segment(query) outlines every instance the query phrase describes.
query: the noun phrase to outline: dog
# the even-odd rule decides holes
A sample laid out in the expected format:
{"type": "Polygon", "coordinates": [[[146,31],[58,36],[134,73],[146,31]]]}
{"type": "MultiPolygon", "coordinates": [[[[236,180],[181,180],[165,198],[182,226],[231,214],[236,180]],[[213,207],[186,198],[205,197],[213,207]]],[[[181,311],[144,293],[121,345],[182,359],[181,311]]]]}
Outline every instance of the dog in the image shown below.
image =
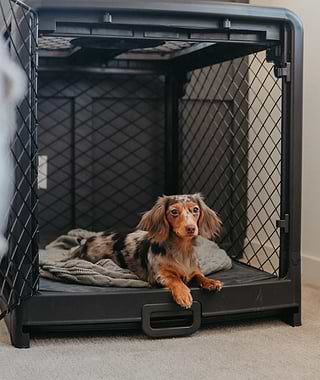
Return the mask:
{"type": "Polygon", "coordinates": [[[193,278],[203,289],[220,291],[223,285],[221,281],[208,278],[201,272],[194,247],[195,243],[195,238],[199,235],[209,239],[214,239],[219,233],[222,224],[216,213],[205,204],[201,194],[177,195],[159,197],[153,208],[144,214],[135,231],[127,234],[107,232],[102,232],[95,236],[87,239],[81,247],[80,258],[87,260],[94,263],[102,259],[109,258],[123,268],[127,268],[141,279],[148,282],[153,286],[159,285],[167,288],[171,291],[174,301],[183,308],[190,308],[193,302],[191,292],[187,285],[193,278]]]}

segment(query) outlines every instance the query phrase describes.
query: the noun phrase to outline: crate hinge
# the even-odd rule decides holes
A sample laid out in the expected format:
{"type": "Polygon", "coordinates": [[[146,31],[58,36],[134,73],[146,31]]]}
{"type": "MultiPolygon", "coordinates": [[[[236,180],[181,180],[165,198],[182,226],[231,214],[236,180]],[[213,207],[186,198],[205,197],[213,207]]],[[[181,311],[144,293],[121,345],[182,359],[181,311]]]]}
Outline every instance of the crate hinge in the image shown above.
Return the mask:
{"type": "Polygon", "coordinates": [[[284,217],[284,219],[277,220],[276,222],[276,226],[279,228],[280,228],[284,229],[284,232],[287,233],[289,232],[289,214],[285,214],[284,217]]]}
{"type": "Polygon", "coordinates": [[[275,66],[274,69],[275,76],[278,78],[284,78],[286,82],[290,82],[291,80],[291,63],[289,62],[287,62],[284,67],[279,67],[275,66]]]}
{"type": "Polygon", "coordinates": [[[287,61],[285,57],[284,56],[281,46],[277,46],[267,50],[266,57],[267,62],[272,62],[274,65],[274,73],[277,78],[284,78],[286,82],[290,82],[291,80],[291,63],[287,61]]]}

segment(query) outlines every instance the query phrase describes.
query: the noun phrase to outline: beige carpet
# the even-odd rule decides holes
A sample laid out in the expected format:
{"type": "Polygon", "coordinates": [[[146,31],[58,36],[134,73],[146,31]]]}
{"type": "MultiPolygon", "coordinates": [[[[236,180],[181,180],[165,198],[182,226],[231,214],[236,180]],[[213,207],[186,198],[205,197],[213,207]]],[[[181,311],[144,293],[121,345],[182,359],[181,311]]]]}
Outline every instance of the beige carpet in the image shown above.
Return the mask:
{"type": "Polygon", "coordinates": [[[233,380],[252,379],[256,380],[265,379],[305,379],[316,380],[320,379],[320,289],[304,287],[303,327],[293,328],[280,321],[249,322],[203,329],[191,337],[160,340],[152,340],[140,335],[89,336],[68,338],[38,338],[32,340],[32,348],[28,350],[19,350],[11,347],[4,323],[0,322],[0,380],[42,380],[46,379],[59,380],[89,380],[128,379],[132,380],[159,379],[171,380],[176,379],[210,379],[214,380],[227,379],[233,380]]]}

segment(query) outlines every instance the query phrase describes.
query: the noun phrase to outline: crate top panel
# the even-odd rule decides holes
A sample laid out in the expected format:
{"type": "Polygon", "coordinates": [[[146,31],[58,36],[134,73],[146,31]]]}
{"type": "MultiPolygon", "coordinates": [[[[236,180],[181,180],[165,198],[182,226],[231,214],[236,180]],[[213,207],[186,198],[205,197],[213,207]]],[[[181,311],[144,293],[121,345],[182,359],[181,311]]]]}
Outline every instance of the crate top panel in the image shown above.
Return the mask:
{"type": "Polygon", "coordinates": [[[194,0],[133,0],[129,1],[125,0],[46,0],[24,0],[25,3],[35,10],[54,9],[91,10],[118,10],[141,11],[145,12],[152,11],[164,12],[165,13],[172,12],[184,14],[190,13],[195,14],[208,14],[223,15],[260,18],[278,20],[286,20],[297,19],[296,15],[288,9],[271,7],[259,7],[246,4],[236,4],[232,1],[226,2],[219,2],[212,0],[199,0],[195,2],[194,0]]]}
{"type": "MultiPolygon", "coordinates": [[[[176,0],[170,1],[125,1],[121,0],[113,1],[104,0],[98,1],[66,0],[28,0],[28,5],[37,11],[39,19],[39,43],[41,56],[55,58],[73,56],[73,64],[91,64],[95,62],[109,61],[113,59],[169,61],[171,66],[186,71],[199,67],[240,57],[276,46],[282,43],[283,30],[288,25],[295,30],[293,34],[297,40],[302,36],[302,26],[296,15],[286,9],[276,8],[257,7],[245,4],[221,3],[200,0],[196,2],[176,0]],[[94,58],[88,61],[88,49],[92,49],[90,55],[94,58]]],[[[70,60],[65,64],[71,64],[70,60]]],[[[162,67],[161,70],[169,70],[162,67]]]]}
{"type": "Polygon", "coordinates": [[[297,29],[301,28],[301,23],[295,14],[288,10],[280,8],[257,7],[245,4],[225,3],[219,3],[212,1],[202,1],[178,0],[168,1],[142,0],[123,1],[93,0],[89,1],[79,0],[27,0],[27,4],[33,9],[37,11],[39,16],[39,33],[54,33],[58,35],[74,36],[78,35],[97,36],[121,36],[125,38],[151,38],[171,40],[216,41],[223,40],[250,42],[263,42],[275,40],[280,40],[281,22],[288,22],[297,29]]]}

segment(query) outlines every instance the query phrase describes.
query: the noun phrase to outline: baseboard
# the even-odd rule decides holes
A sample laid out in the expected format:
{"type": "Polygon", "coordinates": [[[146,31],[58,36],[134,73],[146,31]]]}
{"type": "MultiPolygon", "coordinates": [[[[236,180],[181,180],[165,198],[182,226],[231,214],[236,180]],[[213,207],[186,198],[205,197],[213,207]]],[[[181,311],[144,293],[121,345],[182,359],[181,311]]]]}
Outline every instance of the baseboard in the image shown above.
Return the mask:
{"type": "Polygon", "coordinates": [[[308,254],[302,254],[302,281],[306,284],[313,286],[320,286],[320,258],[316,256],[308,254]]]}

